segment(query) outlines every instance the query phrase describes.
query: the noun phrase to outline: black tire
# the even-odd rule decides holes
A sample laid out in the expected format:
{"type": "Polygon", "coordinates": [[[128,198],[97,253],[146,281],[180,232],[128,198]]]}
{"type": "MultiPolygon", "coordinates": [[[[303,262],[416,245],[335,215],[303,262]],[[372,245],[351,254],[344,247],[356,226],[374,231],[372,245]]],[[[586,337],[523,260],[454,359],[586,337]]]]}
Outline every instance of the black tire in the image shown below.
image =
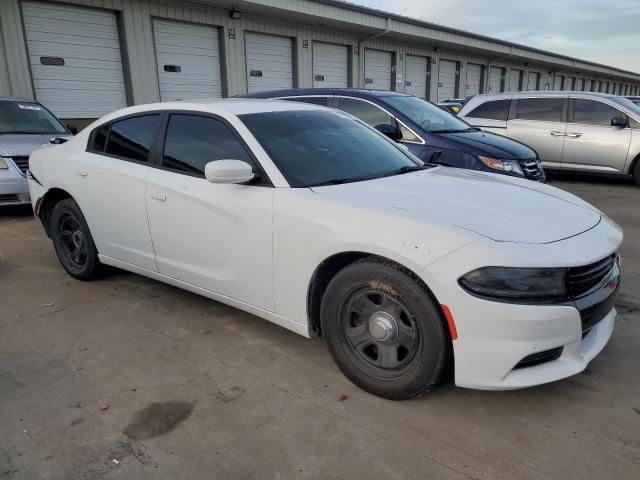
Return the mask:
{"type": "Polygon", "coordinates": [[[101,265],[98,259],[98,253],[87,224],[81,211],[75,200],[69,198],[60,201],[54,207],[51,216],[49,230],[58,259],[65,270],[73,277],[80,280],[87,281],[98,276],[101,265]]]}
{"type": "Polygon", "coordinates": [[[349,265],[335,275],[327,287],[321,306],[321,328],[331,354],[343,374],[363,390],[381,397],[394,400],[404,400],[422,395],[436,385],[444,372],[449,357],[450,340],[439,308],[425,289],[411,273],[385,260],[368,258],[349,265]]]}
{"type": "Polygon", "coordinates": [[[640,157],[635,163],[633,171],[633,177],[637,185],[640,186],[640,157]]]}

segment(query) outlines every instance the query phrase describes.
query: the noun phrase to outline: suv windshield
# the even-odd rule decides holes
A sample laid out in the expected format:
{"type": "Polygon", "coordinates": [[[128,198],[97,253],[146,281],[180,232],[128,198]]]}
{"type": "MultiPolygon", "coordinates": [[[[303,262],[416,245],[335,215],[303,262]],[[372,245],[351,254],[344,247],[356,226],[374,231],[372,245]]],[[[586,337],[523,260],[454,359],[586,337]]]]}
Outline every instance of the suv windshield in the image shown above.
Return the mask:
{"type": "Polygon", "coordinates": [[[384,97],[384,101],[402,113],[406,116],[426,132],[439,133],[465,131],[470,131],[475,129],[462,120],[434,105],[418,97],[403,95],[390,95],[384,97]]]}
{"type": "Polygon", "coordinates": [[[640,120],[640,106],[633,101],[629,99],[622,97],[611,97],[610,99],[616,103],[620,104],[634,113],[640,120]]]}
{"type": "Polygon", "coordinates": [[[67,134],[68,132],[58,119],[42,106],[36,103],[30,102],[4,101],[0,101],[0,134],[67,134]]]}
{"type": "Polygon", "coordinates": [[[307,187],[345,183],[373,179],[425,168],[419,161],[370,128],[342,112],[326,110],[301,110],[247,114],[238,116],[266,151],[292,187],[307,187]]]}

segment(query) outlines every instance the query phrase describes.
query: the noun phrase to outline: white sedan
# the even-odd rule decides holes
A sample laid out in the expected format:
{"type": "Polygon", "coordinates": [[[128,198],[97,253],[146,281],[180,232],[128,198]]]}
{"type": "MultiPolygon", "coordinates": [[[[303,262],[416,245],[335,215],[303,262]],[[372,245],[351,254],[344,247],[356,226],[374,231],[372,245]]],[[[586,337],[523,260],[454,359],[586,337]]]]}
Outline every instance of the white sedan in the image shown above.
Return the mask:
{"type": "Polygon", "coordinates": [[[278,101],[230,100],[225,101],[168,103],[133,107],[107,115],[64,144],[41,149],[31,156],[29,184],[34,210],[52,241],[62,266],[76,279],[90,280],[104,263],[180,287],[255,314],[304,336],[323,335],[334,359],[347,377],[366,391],[393,400],[421,395],[439,381],[448,365],[454,370],[456,385],[484,389],[514,389],[557,380],[580,372],[602,350],[612,334],[616,313],[614,306],[620,276],[618,251],[623,235],[618,225],[577,197],[552,187],[514,178],[422,164],[408,152],[347,114],[312,105],[278,101]]]}

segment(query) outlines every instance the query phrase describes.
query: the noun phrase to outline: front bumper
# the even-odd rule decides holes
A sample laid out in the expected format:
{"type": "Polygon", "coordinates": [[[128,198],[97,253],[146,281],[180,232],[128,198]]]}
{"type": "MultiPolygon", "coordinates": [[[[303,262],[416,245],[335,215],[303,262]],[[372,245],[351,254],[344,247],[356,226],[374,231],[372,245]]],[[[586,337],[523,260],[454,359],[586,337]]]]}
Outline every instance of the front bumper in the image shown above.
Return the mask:
{"type": "Polygon", "coordinates": [[[0,170],[0,206],[21,205],[30,203],[30,199],[27,180],[23,174],[9,161],[8,162],[9,168],[0,170]]]}

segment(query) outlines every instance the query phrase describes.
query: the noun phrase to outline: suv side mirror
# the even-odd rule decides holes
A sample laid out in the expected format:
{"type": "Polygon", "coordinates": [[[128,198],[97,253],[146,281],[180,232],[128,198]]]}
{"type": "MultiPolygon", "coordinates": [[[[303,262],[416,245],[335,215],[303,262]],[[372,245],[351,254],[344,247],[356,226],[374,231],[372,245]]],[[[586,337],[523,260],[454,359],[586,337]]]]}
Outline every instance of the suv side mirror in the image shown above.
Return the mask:
{"type": "Polygon", "coordinates": [[[626,128],[629,124],[628,118],[625,116],[617,116],[612,119],[611,124],[613,127],[626,128]]]}
{"type": "Polygon", "coordinates": [[[402,139],[402,135],[399,129],[389,124],[381,124],[374,126],[377,130],[392,140],[398,143],[402,139]]]}
{"type": "Polygon", "coordinates": [[[228,159],[229,160],[218,160],[209,162],[205,166],[205,176],[208,181],[212,183],[243,184],[250,182],[255,176],[251,166],[244,161],[228,159]]]}

